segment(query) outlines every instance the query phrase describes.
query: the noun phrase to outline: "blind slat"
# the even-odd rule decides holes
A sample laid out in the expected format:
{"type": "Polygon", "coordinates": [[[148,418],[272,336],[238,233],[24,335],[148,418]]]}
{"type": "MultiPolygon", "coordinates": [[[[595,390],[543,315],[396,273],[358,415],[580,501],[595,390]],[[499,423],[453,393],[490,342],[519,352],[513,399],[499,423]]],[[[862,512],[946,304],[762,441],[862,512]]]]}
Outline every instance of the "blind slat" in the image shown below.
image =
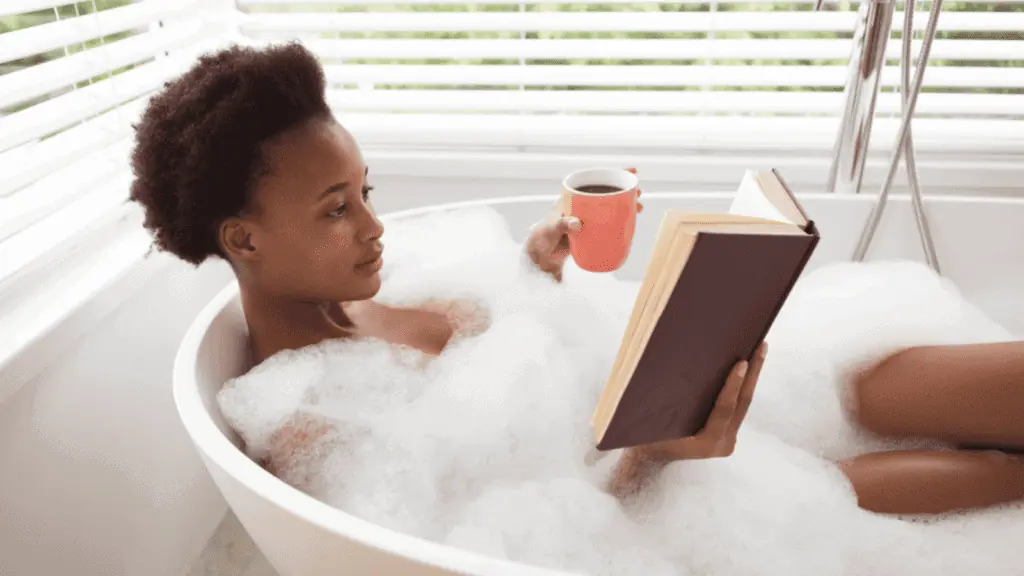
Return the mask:
{"type": "Polygon", "coordinates": [[[19,232],[38,219],[72,201],[126,168],[126,162],[132,143],[130,138],[123,138],[113,144],[90,152],[50,172],[16,194],[6,198],[0,198],[0,211],[5,215],[0,224],[0,242],[19,232]]]}
{"type": "Polygon", "coordinates": [[[145,100],[140,98],[84,122],[47,139],[27,144],[0,154],[0,174],[4,174],[4,178],[0,178],[0,201],[4,197],[20,191],[37,180],[93,150],[104,148],[117,140],[130,134],[132,125],[141,113],[145,100]]]}
{"type": "Polygon", "coordinates": [[[144,0],[127,6],[114,8],[18,30],[0,35],[0,64],[11,61],[135,28],[139,28],[167,17],[182,13],[198,0],[189,0],[182,2],[168,2],[164,0],[144,0]]]}
{"type": "Polygon", "coordinates": [[[4,89],[0,94],[0,109],[50,93],[75,83],[89,79],[150,58],[162,52],[173,50],[202,38],[204,29],[200,20],[158,29],[96,47],[13,72],[0,78],[0,85],[4,89]]]}
{"type": "Polygon", "coordinates": [[[124,202],[125,193],[131,181],[131,173],[126,170],[121,170],[113,177],[85,189],[83,194],[38,222],[27,233],[16,234],[0,243],[0,278],[5,279],[14,275],[36,260],[56,250],[64,243],[94,227],[101,225],[103,217],[114,212],[118,206],[124,202]]]}
{"type": "MultiPolygon", "coordinates": [[[[378,39],[366,40],[328,39],[305,39],[301,42],[323,59],[525,59],[529,60],[576,59],[692,60],[705,59],[753,59],[845,60],[851,55],[851,41],[839,39],[740,39],[622,40],[606,39],[512,40],[506,39],[484,40],[452,39],[436,40],[378,39]]],[[[1009,40],[935,40],[931,50],[931,60],[955,59],[967,61],[1024,60],[1024,42],[1009,40]]],[[[900,58],[900,43],[890,42],[887,46],[887,58],[900,58]]],[[[920,50],[920,43],[915,43],[913,53],[916,57],[920,50]]]]}
{"type": "MultiPolygon", "coordinates": [[[[630,113],[652,112],[725,113],[838,114],[842,108],[843,96],[842,92],[666,91],[565,91],[543,90],[524,91],[512,90],[331,90],[329,94],[333,106],[352,111],[409,111],[462,112],[515,111],[542,112],[607,112],[630,113]]],[[[966,97],[961,94],[927,93],[918,97],[917,114],[1002,115],[1024,115],[1024,99],[1015,94],[976,94],[966,97]]],[[[880,114],[899,113],[901,95],[892,93],[879,94],[876,108],[880,114]]]]}
{"type": "MultiPolygon", "coordinates": [[[[384,65],[326,65],[325,70],[329,82],[337,84],[392,84],[489,86],[591,86],[644,87],[701,86],[760,86],[841,87],[845,85],[848,71],[846,66],[744,66],[736,65],[704,66],[528,65],[384,65]]],[[[935,66],[929,69],[925,77],[925,87],[965,87],[1024,88],[1024,68],[1012,68],[935,66]]],[[[900,82],[900,69],[892,65],[883,71],[882,82],[884,86],[898,86],[900,82]]]]}
{"type": "MultiPolygon", "coordinates": [[[[473,0],[471,4],[476,5],[559,4],[616,4],[649,5],[671,4],[696,5],[711,4],[710,0],[569,0],[560,2],[548,0],[473,0]]],[[[235,0],[238,7],[275,7],[300,5],[304,6],[315,5],[345,6],[358,5],[395,5],[395,0],[235,0]]],[[[466,0],[402,0],[401,5],[467,5],[466,0]]],[[[716,0],[716,4],[777,4],[780,0],[716,0]]],[[[990,3],[1013,4],[1024,3],[1024,0],[980,0],[973,3],[982,4],[990,3]]],[[[814,4],[817,0],[788,0],[786,4],[801,5],[814,4]]]]}
{"type": "MultiPolygon", "coordinates": [[[[586,115],[558,115],[536,116],[513,114],[477,115],[469,122],[449,114],[409,114],[355,113],[337,109],[338,118],[366,147],[455,148],[479,145],[482,134],[486,134],[488,147],[521,150],[531,148],[568,147],[576,151],[584,141],[591,150],[607,149],[616,153],[631,148],[642,150],[694,150],[734,153],[738,150],[814,152],[826,155],[833,145],[839,118],[606,115],[598,118],[586,115]]],[[[943,119],[919,118],[914,121],[915,148],[920,152],[949,152],[957,154],[1019,153],[1024,146],[1024,122],[987,119],[943,119]]],[[[896,135],[899,119],[879,117],[873,126],[872,141],[887,150],[896,135]]]]}
{"type": "Polygon", "coordinates": [[[159,87],[162,83],[181,70],[190,60],[182,56],[171,56],[126,71],[110,79],[106,79],[49,100],[0,119],[0,152],[57,131],[91,116],[116,107],[124,102],[138,97],[159,87]]]}
{"type": "MultiPolygon", "coordinates": [[[[853,11],[837,12],[529,12],[440,12],[427,14],[402,12],[346,13],[296,13],[248,14],[242,21],[242,31],[246,33],[387,32],[444,32],[461,31],[484,32],[656,32],[699,33],[711,31],[728,32],[853,32],[857,15],[853,11]]],[[[950,12],[942,15],[938,22],[938,31],[1018,31],[1024,29],[1024,13],[1004,12],[950,12]]],[[[893,15],[893,27],[897,29],[902,25],[902,12],[893,15]]]]}

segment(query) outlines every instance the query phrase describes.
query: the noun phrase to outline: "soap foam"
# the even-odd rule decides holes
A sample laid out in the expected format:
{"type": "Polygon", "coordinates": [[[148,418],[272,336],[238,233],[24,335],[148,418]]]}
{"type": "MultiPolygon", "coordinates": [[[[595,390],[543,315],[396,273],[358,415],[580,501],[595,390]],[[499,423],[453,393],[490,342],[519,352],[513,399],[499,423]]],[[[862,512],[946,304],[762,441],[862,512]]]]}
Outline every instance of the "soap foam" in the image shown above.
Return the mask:
{"type": "Polygon", "coordinates": [[[218,399],[224,415],[244,440],[250,457],[273,460],[278,477],[331,505],[385,527],[500,558],[593,575],[796,575],[1019,574],[1020,508],[1012,506],[918,523],[860,511],[848,483],[831,460],[877,449],[921,445],[924,441],[895,443],[867,436],[849,423],[843,406],[843,389],[851,374],[899,348],[914,345],[1007,339],[1010,334],[965,302],[951,285],[914,263],[843,264],[821,268],[802,279],[769,336],[770,352],[752,408],[734,454],[728,459],[672,463],[635,501],[621,503],[603,490],[618,457],[615,452],[593,460],[589,419],[618,348],[639,285],[584,272],[569,263],[562,285],[526,265],[501,216],[487,208],[426,216],[389,227],[382,301],[404,305],[435,299],[467,298],[484,304],[492,323],[480,336],[456,340],[436,359],[374,341],[335,341],[274,356],[248,374],[227,384],[218,399]]]}
{"type": "Polygon", "coordinates": [[[770,350],[747,422],[784,439],[788,442],[832,460],[840,460],[863,452],[903,448],[944,448],[942,444],[927,439],[893,442],[873,435],[852,425],[847,418],[853,403],[848,384],[853,377],[895,351],[916,346],[992,342],[1012,339],[1012,335],[963,298],[953,285],[920,263],[882,261],[867,264],[841,263],[820,268],[800,279],[767,338],[770,350]]]}

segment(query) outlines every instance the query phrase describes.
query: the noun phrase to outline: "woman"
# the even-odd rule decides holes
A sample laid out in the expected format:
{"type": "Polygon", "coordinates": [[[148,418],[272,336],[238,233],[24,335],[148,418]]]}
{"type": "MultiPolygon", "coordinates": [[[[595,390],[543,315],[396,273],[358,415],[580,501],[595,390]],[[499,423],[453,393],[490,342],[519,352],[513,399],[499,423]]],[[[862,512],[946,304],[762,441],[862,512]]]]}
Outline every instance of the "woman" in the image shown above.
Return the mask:
{"type": "MultiPolygon", "coordinates": [[[[416,308],[389,307],[373,300],[381,286],[383,228],[370,203],[369,171],[352,136],[335,121],[325,100],[325,78],[317,60],[298,44],[258,50],[236,47],[209,55],[151,99],[138,127],[132,161],[135,176],[130,197],[146,208],[145,226],[153,232],[158,247],[196,265],[213,255],[228,260],[237,277],[256,364],[282,351],[302,348],[333,338],[375,338],[437,355],[459,331],[487,328],[479,311],[458,303],[438,303],[416,308]]],[[[894,434],[916,434],[926,430],[941,438],[994,440],[1001,444],[1024,446],[1024,427],[1005,413],[1020,414],[1024,393],[1000,376],[1015,370],[1015,384],[1024,381],[1024,353],[1019,344],[1003,348],[917,349],[892,357],[859,382],[859,418],[871,429],[894,434]],[[921,381],[962,353],[973,355],[979,367],[957,381],[947,378],[948,403],[955,405],[959,385],[985,386],[990,394],[972,407],[974,418],[930,418],[920,413],[940,404],[921,381]],[[981,383],[968,381],[986,370],[999,373],[981,383]],[[972,429],[998,432],[987,436],[971,435],[972,429]],[[992,353],[1006,358],[997,367],[992,353]],[[989,414],[999,414],[998,422],[985,420],[989,414]]],[[[864,507],[883,512],[940,511],[955,507],[983,506],[1024,496],[1024,464],[993,451],[948,453],[897,453],[865,456],[842,464],[864,507]]],[[[741,361],[729,376],[706,427],[694,437],[623,451],[609,488],[620,497],[634,492],[657,468],[675,460],[729,457],[750,404],[766,352],[763,345],[749,365],[741,361]]],[[[581,223],[554,214],[533,228],[523,248],[537,267],[559,281],[567,255],[566,234],[581,223]]],[[[273,471],[275,461],[308,444],[317,432],[302,428],[283,428],[265,465],[273,471]]]]}

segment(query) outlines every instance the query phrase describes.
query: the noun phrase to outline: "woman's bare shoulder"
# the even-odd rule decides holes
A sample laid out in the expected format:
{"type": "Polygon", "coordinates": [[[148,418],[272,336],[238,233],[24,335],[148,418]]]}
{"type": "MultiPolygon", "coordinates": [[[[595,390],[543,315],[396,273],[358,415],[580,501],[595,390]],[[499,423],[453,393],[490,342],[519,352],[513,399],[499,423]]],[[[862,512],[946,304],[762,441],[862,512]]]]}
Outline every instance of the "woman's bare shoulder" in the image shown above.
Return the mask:
{"type": "Polygon", "coordinates": [[[433,299],[424,302],[419,305],[420,309],[443,315],[446,319],[454,332],[453,337],[463,337],[476,335],[485,332],[490,325],[491,318],[489,309],[483,301],[475,299],[453,299],[449,300],[433,299]]]}

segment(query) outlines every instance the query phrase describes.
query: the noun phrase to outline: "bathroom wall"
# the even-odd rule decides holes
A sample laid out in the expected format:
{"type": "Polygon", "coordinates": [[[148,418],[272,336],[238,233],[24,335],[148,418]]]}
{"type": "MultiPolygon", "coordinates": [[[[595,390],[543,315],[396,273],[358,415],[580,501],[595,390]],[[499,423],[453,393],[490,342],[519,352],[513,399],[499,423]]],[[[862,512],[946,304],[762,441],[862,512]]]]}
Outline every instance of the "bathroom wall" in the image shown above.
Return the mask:
{"type": "Polygon", "coordinates": [[[60,352],[59,358],[0,406],[0,576],[99,575],[177,576],[193,551],[202,545],[226,509],[177,421],[170,390],[171,366],[177,342],[200,307],[229,280],[227,267],[218,263],[196,270],[157,254],[162,261],[156,273],[83,337],[60,352]]]}

